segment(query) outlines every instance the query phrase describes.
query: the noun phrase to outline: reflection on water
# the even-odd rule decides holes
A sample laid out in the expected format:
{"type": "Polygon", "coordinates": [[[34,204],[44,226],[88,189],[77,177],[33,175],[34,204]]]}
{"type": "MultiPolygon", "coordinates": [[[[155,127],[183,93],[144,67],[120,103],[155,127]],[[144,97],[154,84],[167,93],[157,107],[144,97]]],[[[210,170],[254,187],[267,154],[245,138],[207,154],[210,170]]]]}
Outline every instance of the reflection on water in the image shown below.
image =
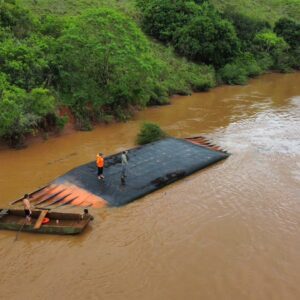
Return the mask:
{"type": "MultiPolygon", "coordinates": [[[[170,106],[152,108],[138,113],[135,119],[125,124],[116,124],[98,127],[92,132],[80,132],[35,144],[22,151],[1,150],[0,155],[0,204],[3,206],[20,195],[46,183],[70,169],[93,159],[96,152],[113,153],[132,146],[141,121],[147,120],[159,123],[170,135],[181,137],[202,134],[206,135],[233,154],[228,159],[124,207],[94,210],[95,221],[82,236],[74,237],[45,236],[21,233],[18,241],[14,242],[15,232],[0,231],[0,266],[2,273],[0,278],[1,296],[5,299],[24,299],[30,286],[30,298],[61,299],[171,299],[300,299],[300,232],[299,228],[300,198],[300,135],[300,73],[284,75],[271,74],[252,81],[248,86],[236,87],[223,86],[209,92],[174,98],[170,106]]],[[[70,211],[75,211],[79,208],[66,208],[70,211]]]]}

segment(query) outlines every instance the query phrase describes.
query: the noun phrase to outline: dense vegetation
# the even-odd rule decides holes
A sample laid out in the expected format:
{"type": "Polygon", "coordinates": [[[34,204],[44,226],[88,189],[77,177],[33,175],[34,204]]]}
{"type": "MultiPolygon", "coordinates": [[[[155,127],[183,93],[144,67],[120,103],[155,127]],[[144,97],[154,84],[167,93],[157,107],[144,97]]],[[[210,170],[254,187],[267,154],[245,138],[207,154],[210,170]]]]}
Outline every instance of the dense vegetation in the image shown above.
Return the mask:
{"type": "Polygon", "coordinates": [[[300,24],[295,21],[299,15],[300,1],[296,0],[285,1],[285,9],[278,5],[282,0],[270,0],[262,2],[260,7],[252,5],[253,0],[241,1],[230,1],[230,6],[221,0],[129,0],[125,1],[109,0],[34,0],[0,0],[0,137],[14,147],[22,145],[27,134],[57,130],[63,127],[67,119],[60,115],[60,108],[70,110],[75,117],[77,128],[84,130],[90,129],[93,123],[127,119],[135,108],[167,103],[171,94],[188,94],[194,91],[206,90],[216,85],[216,81],[232,84],[245,84],[248,77],[255,76],[267,70],[287,71],[300,68],[300,24]],[[268,14],[268,7],[272,7],[272,11],[268,14]]]}
{"type": "Polygon", "coordinates": [[[231,7],[220,12],[208,1],[182,0],[137,0],[142,13],[141,20],[143,28],[148,34],[161,41],[173,45],[178,53],[197,63],[212,64],[217,71],[219,81],[231,84],[244,84],[248,77],[257,75],[269,69],[281,71],[287,71],[298,66],[299,51],[297,29],[299,24],[292,20],[286,19],[280,19],[275,24],[274,30],[269,22],[245,15],[231,7]]]}

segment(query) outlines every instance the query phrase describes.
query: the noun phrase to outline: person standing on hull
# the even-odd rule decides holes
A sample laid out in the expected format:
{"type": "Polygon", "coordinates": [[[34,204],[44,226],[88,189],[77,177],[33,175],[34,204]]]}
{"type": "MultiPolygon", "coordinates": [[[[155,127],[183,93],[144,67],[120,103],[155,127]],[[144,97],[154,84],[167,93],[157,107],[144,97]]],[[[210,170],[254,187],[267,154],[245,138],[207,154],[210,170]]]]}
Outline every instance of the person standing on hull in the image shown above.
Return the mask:
{"type": "Polygon", "coordinates": [[[104,158],[102,153],[98,153],[100,154],[97,154],[96,158],[96,162],[98,170],[98,178],[99,180],[104,179],[103,171],[104,165],[104,158]]]}
{"type": "Polygon", "coordinates": [[[31,211],[30,196],[27,194],[25,194],[23,199],[23,203],[25,215],[27,221],[29,222],[31,221],[32,209],[31,211]]]}
{"type": "Polygon", "coordinates": [[[121,159],[122,169],[121,173],[123,177],[126,177],[126,171],[128,163],[128,151],[123,151],[121,155],[121,159]]]}
{"type": "Polygon", "coordinates": [[[128,157],[127,155],[128,151],[123,151],[121,155],[121,162],[122,166],[121,175],[121,184],[124,185],[125,185],[125,178],[127,177],[126,174],[126,170],[128,163],[128,157]]]}

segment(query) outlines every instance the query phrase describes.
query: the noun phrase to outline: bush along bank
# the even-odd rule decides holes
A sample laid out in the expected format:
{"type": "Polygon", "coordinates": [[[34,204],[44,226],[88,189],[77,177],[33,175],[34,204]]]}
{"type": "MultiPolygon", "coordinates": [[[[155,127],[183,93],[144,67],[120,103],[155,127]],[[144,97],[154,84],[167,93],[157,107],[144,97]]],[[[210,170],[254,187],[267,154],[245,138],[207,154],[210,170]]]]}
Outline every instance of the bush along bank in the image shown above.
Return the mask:
{"type": "MultiPolygon", "coordinates": [[[[219,12],[209,1],[157,0],[141,0],[124,2],[122,6],[131,6],[129,14],[117,8],[116,1],[112,1],[111,8],[100,7],[83,11],[80,15],[70,16],[59,16],[49,13],[36,15],[20,6],[13,0],[2,0],[0,4],[0,138],[15,147],[23,145],[26,135],[62,129],[68,119],[59,115],[59,106],[67,107],[75,117],[77,129],[90,130],[93,123],[117,120],[123,121],[128,119],[134,109],[148,106],[168,103],[170,95],[177,94],[187,95],[194,91],[203,91],[214,87],[216,83],[245,84],[248,78],[269,70],[289,71],[294,68],[299,68],[299,24],[293,20],[284,18],[277,20],[273,26],[266,21],[244,15],[232,9],[219,12]]],[[[101,0],[92,2],[102,4],[101,0]]],[[[35,2],[34,6],[38,6],[40,2],[35,2]]]]}

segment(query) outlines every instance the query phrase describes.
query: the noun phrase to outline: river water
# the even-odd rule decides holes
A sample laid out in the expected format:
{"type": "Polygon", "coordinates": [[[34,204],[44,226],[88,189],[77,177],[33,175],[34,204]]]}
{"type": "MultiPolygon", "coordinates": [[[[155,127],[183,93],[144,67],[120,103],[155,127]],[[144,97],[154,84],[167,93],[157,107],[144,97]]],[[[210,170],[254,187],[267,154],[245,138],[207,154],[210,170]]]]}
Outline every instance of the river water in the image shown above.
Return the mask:
{"type": "MultiPolygon", "coordinates": [[[[124,207],[92,210],[96,220],[82,235],[73,237],[50,236],[21,233],[18,241],[14,241],[16,232],[0,231],[0,299],[115,299],[251,299],[255,300],[300,299],[300,77],[300,73],[283,75],[277,74],[264,75],[245,86],[221,86],[209,92],[174,98],[169,106],[150,108],[138,113],[133,121],[123,124],[115,124],[97,127],[94,131],[68,134],[39,143],[35,143],[22,151],[0,150],[0,206],[6,206],[8,202],[25,193],[45,184],[74,167],[92,160],[99,151],[110,154],[133,146],[140,123],[144,120],[156,122],[171,135],[178,137],[205,135],[233,154],[228,159],[154,193],[124,207]]],[[[75,211],[80,208],[68,208],[67,211],[75,211]]]]}

